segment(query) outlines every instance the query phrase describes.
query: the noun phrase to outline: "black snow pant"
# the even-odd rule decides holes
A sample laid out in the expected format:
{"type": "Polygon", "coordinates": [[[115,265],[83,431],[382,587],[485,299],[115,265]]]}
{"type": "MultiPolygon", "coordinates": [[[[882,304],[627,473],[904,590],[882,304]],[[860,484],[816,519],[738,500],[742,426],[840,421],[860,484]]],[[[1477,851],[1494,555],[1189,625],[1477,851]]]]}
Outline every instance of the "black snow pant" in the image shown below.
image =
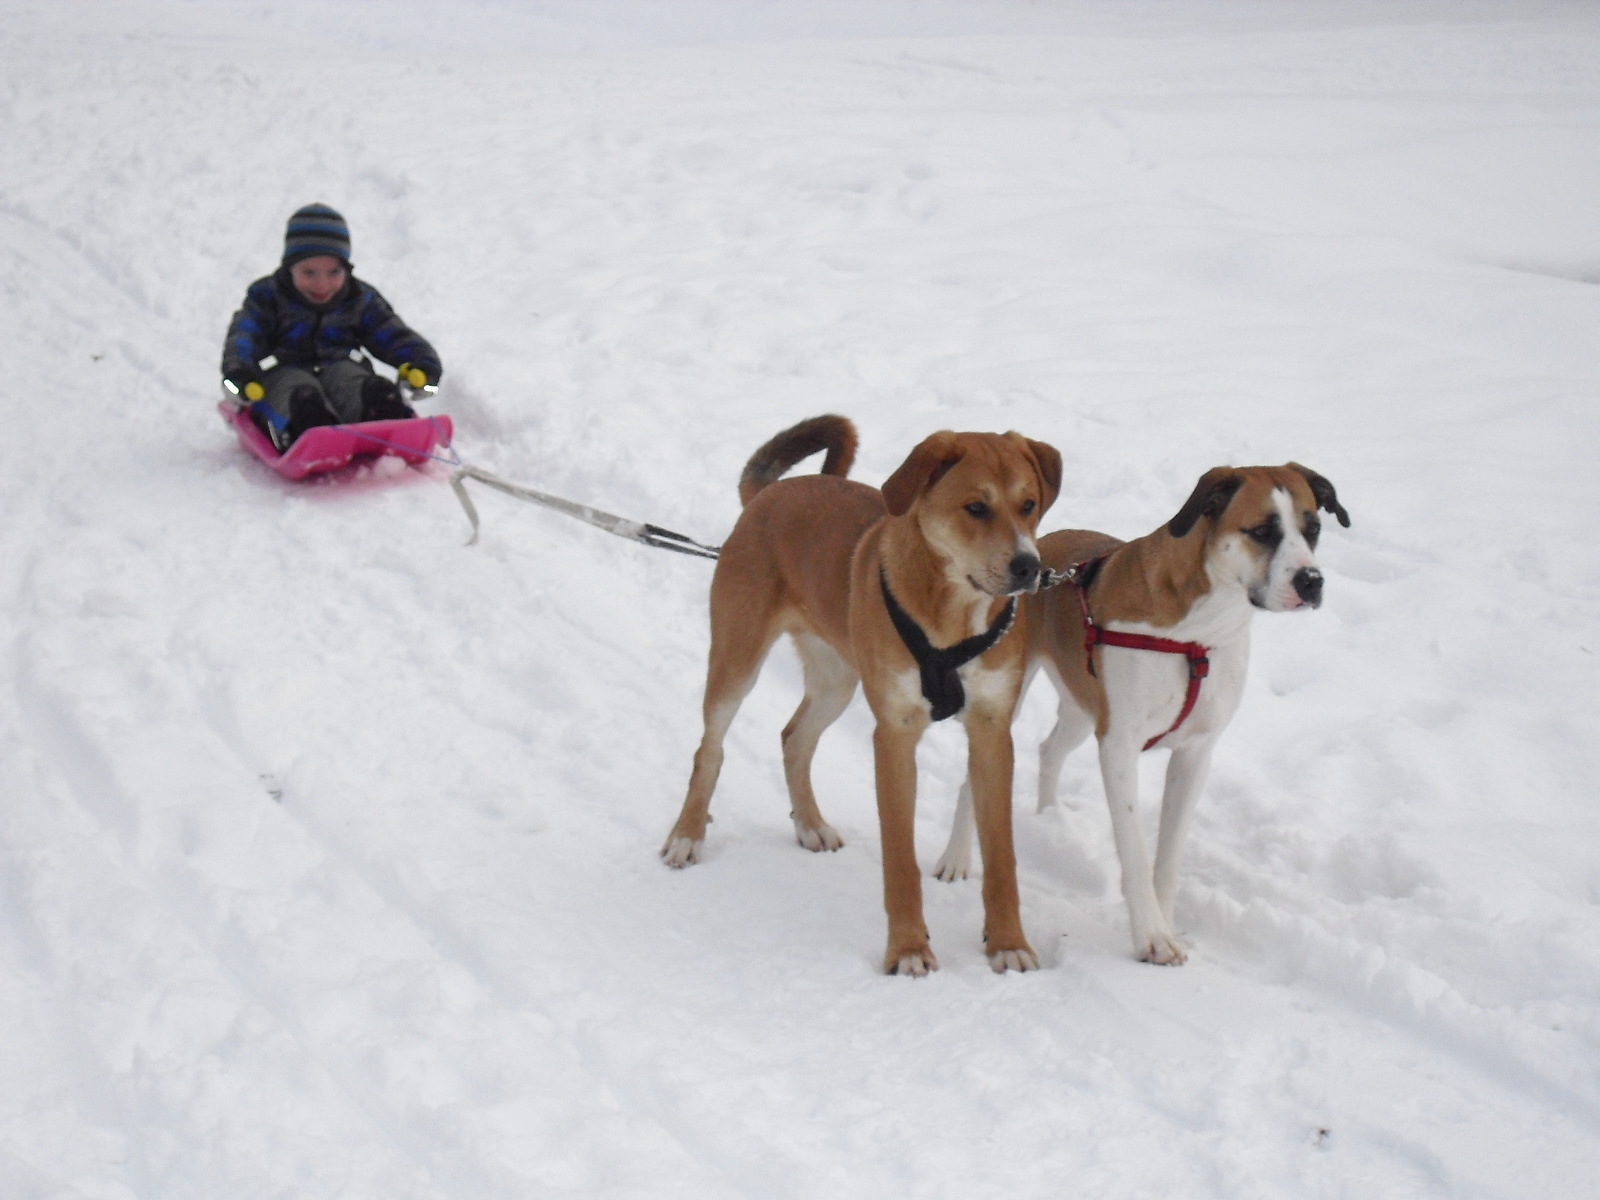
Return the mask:
{"type": "Polygon", "coordinates": [[[362,419],[364,385],[370,380],[380,379],[366,360],[342,359],[323,363],[312,369],[284,365],[274,366],[264,374],[265,402],[284,419],[291,419],[291,397],[298,388],[309,387],[315,390],[328,415],[325,424],[355,422],[362,419]]]}
{"type": "Polygon", "coordinates": [[[278,417],[271,422],[258,412],[254,418],[281,452],[308,429],[316,426],[377,420],[410,418],[416,414],[400,397],[396,383],[375,373],[370,361],[364,358],[333,360],[310,368],[283,365],[270,368],[263,377],[264,402],[278,417]]]}

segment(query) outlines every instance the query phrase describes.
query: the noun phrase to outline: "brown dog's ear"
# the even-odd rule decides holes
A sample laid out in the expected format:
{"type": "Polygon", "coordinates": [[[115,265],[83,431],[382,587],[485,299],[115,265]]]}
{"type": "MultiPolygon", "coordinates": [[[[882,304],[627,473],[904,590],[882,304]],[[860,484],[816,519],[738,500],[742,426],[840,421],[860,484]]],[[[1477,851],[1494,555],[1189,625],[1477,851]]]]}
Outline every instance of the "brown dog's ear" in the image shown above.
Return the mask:
{"type": "Polygon", "coordinates": [[[1059,496],[1062,477],[1062,461],[1060,453],[1051,445],[1025,438],[1012,432],[1009,436],[1025,443],[1037,467],[1042,489],[1039,510],[1040,514],[1048,510],[1059,496]]]}
{"type": "Polygon", "coordinates": [[[1180,510],[1168,523],[1169,533],[1176,538],[1185,537],[1203,515],[1214,520],[1220,517],[1243,482],[1243,476],[1231,467],[1218,467],[1208,471],[1201,477],[1193,491],[1180,510]]]}
{"type": "Polygon", "coordinates": [[[882,486],[881,490],[891,516],[901,516],[908,512],[919,496],[937,483],[940,478],[963,457],[965,453],[953,431],[941,431],[931,435],[918,445],[882,486]]]}
{"type": "Polygon", "coordinates": [[[1331,482],[1323,476],[1298,463],[1290,462],[1288,468],[1297,471],[1307,480],[1319,508],[1335,516],[1342,526],[1348,528],[1351,524],[1348,514],[1338,500],[1335,489],[1331,482]]]}

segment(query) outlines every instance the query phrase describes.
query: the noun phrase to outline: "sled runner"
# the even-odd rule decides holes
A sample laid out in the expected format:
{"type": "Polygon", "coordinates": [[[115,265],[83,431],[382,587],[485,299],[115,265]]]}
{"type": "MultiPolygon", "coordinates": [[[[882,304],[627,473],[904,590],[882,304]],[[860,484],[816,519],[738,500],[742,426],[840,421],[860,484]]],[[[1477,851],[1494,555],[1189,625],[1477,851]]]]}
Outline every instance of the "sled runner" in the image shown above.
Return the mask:
{"type": "Polygon", "coordinates": [[[313,427],[305,432],[281,456],[247,411],[226,400],[217,406],[225,422],[234,429],[241,446],[285,478],[295,480],[341,468],[356,458],[394,455],[413,465],[430,459],[435,446],[450,446],[454,428],[449,417],[444,415],[313,427]]]}

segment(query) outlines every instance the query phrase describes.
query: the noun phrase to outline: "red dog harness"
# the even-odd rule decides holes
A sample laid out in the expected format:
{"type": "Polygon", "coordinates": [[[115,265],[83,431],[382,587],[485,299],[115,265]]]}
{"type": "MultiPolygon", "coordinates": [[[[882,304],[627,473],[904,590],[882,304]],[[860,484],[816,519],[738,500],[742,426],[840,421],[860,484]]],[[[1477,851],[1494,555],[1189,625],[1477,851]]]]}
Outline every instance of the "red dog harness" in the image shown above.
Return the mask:
{"type": "Polygon", "coordinates": [[[1107,630],[1095,624],[1090,613],[1087,591],[1108,556],[1103,556],[1070,565],[1064,572],[1050,576],[1042,586],[1052,586],[1065,581],[1074,587],[1080,601],[1085,631],[1084,642],[1088,671],[1092,678],[1097,675],[1093,654],[1096,645],[1103,645],[1181,655],[1189,661],[1189,678],[1184,702],[1176,719],[1166,731],[1149,739],[1142,748],[1147,750],[1181,727],[1196,706],[1204,679],[1208,676],[1210,666],[1207,647],[1199,643],[1179,641],[1160,637],[1107,630]]]}

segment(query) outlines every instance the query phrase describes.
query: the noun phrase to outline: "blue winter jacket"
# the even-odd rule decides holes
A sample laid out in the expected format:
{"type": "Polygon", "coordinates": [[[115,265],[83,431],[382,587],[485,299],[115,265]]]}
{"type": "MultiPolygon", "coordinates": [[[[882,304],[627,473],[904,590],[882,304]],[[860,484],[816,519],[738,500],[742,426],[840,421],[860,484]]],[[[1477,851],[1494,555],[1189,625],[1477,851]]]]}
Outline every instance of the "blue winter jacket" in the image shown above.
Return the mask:
{"type": "Polygon", "coordinates": [[[443,375],[440,359],[429,342],[405,324],[376,289],[351,274],[342,290],[325,305],[312,305],[295,290],[288,268],[280,268],[276,273],[253,282],[229,326],[221,362],[223,376],[241,383],[260,376],[260,361],[274,355],[280,364],[306,368],[348,357],[362,349],[392,367],[407,363],[423,370],[434,384],[443,375]]]}

